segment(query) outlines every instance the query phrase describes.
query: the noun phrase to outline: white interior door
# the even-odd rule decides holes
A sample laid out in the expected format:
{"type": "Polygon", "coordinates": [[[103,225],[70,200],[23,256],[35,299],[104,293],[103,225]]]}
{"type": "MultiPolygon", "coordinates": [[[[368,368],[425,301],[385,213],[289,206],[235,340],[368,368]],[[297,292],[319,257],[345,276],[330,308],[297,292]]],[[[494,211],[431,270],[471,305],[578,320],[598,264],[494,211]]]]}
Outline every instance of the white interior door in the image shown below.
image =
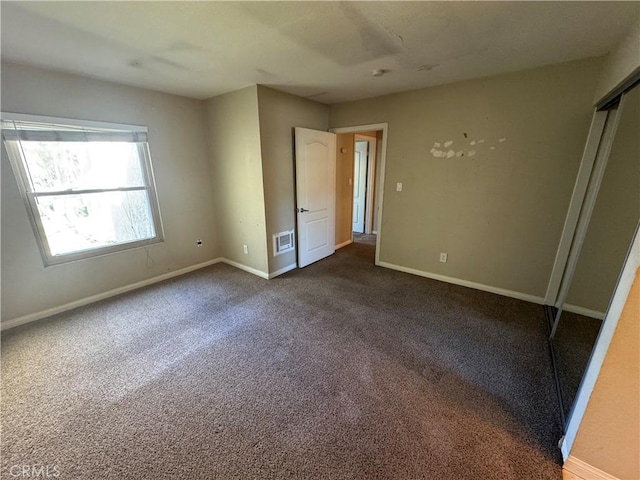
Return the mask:
{"type": "Polygon", "coordinates": [[[301,268],[330,255],[335,252],[336,145],[336,135],[332,133],[301,128],[295,128],[296,176],[297,225],[298,247],[298,266],[301,268]]]}
{"type": "Polygon", "coordinates": [[[354,195],[353,218],[353,222],[352,231],[359,233],[364,233],[365,229],[366,195],[367,173],[368,163],[367,164],[368,146],[368,141],[363,141],[357,140],[355,147],[354,170],[354,180],[353,189],[354,195]]]}

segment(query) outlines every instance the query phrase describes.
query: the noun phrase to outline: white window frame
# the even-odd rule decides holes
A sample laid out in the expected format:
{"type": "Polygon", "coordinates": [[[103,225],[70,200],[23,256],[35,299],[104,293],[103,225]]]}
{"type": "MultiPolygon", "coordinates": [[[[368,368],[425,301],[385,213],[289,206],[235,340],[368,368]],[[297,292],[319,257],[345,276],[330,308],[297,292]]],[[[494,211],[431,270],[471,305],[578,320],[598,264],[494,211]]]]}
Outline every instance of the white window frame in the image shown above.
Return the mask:
{"type": "Polygon", "coordinates": [[[148,129],[144,126],[82,120],[65,118],[2,112],[1,117],[3,121],[47,123],[82,128],[106,129],[124,131],[137,139],[136,143],[144,181],[144,185],[140,187],[131,187],[65,191],[55,192],[57,195],[119,191],[140,190],[146,191],[155,233],[155,237],[58,255],[52,255],[36,201],[37,193],[31,190],[30,182],[21,150],[18,141],[6,138],[3,130],[3,144],[6,152],[27,211],[45,267],[63,264],[74,261],[106,255],[132,249],[144,247],[164,241],[163,228],[156,191],[147,138],[148,129]]]}

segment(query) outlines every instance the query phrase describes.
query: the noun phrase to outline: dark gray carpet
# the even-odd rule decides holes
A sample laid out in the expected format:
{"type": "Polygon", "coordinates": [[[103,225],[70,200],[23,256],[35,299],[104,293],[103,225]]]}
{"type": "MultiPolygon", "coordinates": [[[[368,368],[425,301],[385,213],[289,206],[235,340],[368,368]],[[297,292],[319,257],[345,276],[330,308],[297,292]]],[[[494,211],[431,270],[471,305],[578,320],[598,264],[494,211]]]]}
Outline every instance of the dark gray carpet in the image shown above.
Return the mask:
{"type": "Polygon", "coordinates": [[[283,479],[561,479],[556,441],[561,436],[541,306],[374,267],[372,245],[355,243],[318,263],[267,281],[222,264],[6,332],[2,335],[2,473],[6,478],[11,465],[55,465],[62,479],[283,479]]]}

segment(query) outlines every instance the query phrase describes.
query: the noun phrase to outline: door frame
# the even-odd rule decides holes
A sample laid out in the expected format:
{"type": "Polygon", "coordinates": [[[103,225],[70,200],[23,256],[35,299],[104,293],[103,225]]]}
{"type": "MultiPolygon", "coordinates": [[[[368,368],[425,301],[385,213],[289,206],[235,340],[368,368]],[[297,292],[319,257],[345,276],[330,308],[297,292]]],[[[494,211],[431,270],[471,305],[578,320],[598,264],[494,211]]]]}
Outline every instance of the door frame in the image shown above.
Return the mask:
{"type": "MultiPolygon", "coordinates": [[[[564,267],[561,273],[560,280],[557,285],[557,290],[553,304],[557,309],[550,336],[553,340],[559,322],[578,262],[582,246],[585,240],[592,213],[596,203],[600,186],[602,182],[620,118],[624,100],[624,96],[618,105],[604,112],[595,112],[594,120],[601,114],[604,119],[600,136],[600,140],[593,159],[589,158],[584,159],[589,162],[588,168],[589,174],[580,203],[573,211],[568,212],[567,219],[571,214],[575,214],[575,224],[572,232],[563,231],[563,236],[569,237],[570,233],[571,239],[564,267]]],[[[581,169],[587,169],[583,163],[581,169]]],[[[572,202],[577,199],[573,197],[572,202]]]]}
{"type": "Polygon", "coordinates": [[[608,115],[608,111],[599,111],[595,110],[588,135],[570,202],[553,266],[544,300],[544,305],[556,306],[565,270],[569,259],[571,247],[578,224],[580,213],[586,197],[587,189],[598,150],[602,139],[602,135],[608,115]]]}
{"type": "Polygon", "coordinates": [[[387,147],[388,137],[388,122],[381,123],[358,125],[343,127],[338,127],[329,129],[330,132],[338,134],[347,133],[357,133],[373,131],[382,131],[382,139],[380,167],[378,172],[379,178],[380,189],[376,194],[376,202],[378,209],[378,224],[375,253],[375,265],[379,265],[380,261],[380,246],[383,230],[383,213],[384,197],[387,147]]]}
{"type": "Polygon", "coordinates": [[[375,179],[377,148],[377,138],[375,137],[356,133],[354,136],[354,143],[358,141],[368,141],[367,161],[366,184],[365,209],[364,228],[364,234],[373,234],[373,220],[375,183],[375,179]]]}
{"type": "Polygon", "coordinates": [[[616,328],[635,278],[636,271],[640,268],[640,228],[637,228],[614,293],[599,333],[569,415],[568,421],[564,428],[565,432],[559,444],[564,462],[569,457],[588,404],[597,381],[609,347],[613,338],[616,328]]]}
{"type": "MultiPolygon", "coordinates": [[[[566,423],[563,427],[564,434],[559,443],[563,460],[566,461],[569,457],[593,391],[610,344],[629,293],[634,281],[637,269],[640,268],[640,225],[638,225],[624,264],[608,308],[572,406],[566,423]]],[[[597,106],[595,115],[610,110],[616,100],[620,100],[612,122],[614,123],[613,134],[604,138],[604,118],[600,135],[597,139],[605,151],[607,157],[612,145],[618,122],[624,106],[626,93],[633,88],[640,88],[640,68],[638,68],[617,88],[606,96],[597,106]],[[615,91],[617,96],[611,97],[615,91]]],[[[556,295],[560,294],[562,279],[558,279],[556,295]]],[[[596,176],[601,176],[604,172],[594,172],[596,176]]],[[[596,151],[592,153],[594,162],[597,152],[597,146],[596,151]]],[[[594,198],[588,200],[590,204],[596,202],[594,198]]],[[[587,205],[587,210],[592,209],[594,205],[587,205]]],[[[591,127],[594,131],[595,117],[591,127]]],[[[574,233],[577,228],[578,218],[575,226],[574,233]]],[[[590,131],[587,143],[592,135],[590,131]]],[[[569,260],[569,253],[567,253],[567,263],[569,260]]],[[[547,291],[547,295],[555,293],[547,291]]],[[[584,237],[585,230],[580,236],[584,237]]],[[[601,180],[601,177],[593,180],[601,180]]],[[[585,197],[587,188],[585,185],[585,197]]],[[[563,238],[566,236],[563,230],[563,238]]],[[[554,301],[559,300],[555,296],[554,301]]]]}
{"type": "Polygon", "coordinates": [[[355,234],[366,234],[367,220],[366,216],[368,212],[367,205],[368,172],[369,164],[369,156],[370,142],[368,139],[358,138],[354,135],[353,140],[353,146],[352,173],[350,181],[352,196],[350,241],[352,242],[355,234]],[[356,225],[356,217],[359,221],[356,225]],[[365,147],[363,152],[361,147],[365,147]],[[364,168],[361,167],[364,162],[364,168]],[[356,228],[361,226],[361,229],[356,228]],[[356,191],[358,195],[356,198],[356,191]]]}

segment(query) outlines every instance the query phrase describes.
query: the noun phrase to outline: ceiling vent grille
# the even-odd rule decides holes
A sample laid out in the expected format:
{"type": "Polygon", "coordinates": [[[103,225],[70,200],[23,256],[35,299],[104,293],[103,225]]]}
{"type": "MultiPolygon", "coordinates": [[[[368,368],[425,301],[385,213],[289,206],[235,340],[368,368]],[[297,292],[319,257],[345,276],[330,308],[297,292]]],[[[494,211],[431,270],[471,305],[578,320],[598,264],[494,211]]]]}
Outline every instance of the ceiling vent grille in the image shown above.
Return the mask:
{"type": "Polygon", "coordinates": [[[291,251],[295,250],[294,237],[294,230],[282,232],[273,235],[273,242],[274,256],[275,256],[291,251]]]}

